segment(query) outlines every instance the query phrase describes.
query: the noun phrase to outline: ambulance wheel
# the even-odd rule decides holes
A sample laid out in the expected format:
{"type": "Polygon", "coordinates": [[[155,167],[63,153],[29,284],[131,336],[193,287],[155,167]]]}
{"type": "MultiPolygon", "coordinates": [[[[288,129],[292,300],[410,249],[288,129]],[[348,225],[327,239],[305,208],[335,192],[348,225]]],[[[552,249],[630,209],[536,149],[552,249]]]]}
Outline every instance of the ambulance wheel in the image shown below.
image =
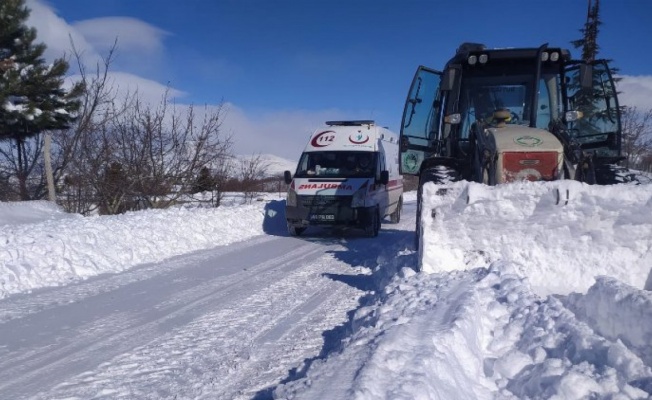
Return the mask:
{"type": "Polygon", "coordinates": [[[288,231],[291,237],[292,236],[299,236],[304,232],[306,228],[304,227],[297,227],[293,225],[288,223],[288,231]]]}
{"type": "Polygon", "coordinates": [[[377,237],[379,233],[381,223],[378,208],[376,208],[372,214],[371,219],[368,226],[365,229],[365,233],[370,237],[377,237]]]}
{"type": "Polygon", "coordinates": [[[392,223],[396,224],[400,222],[402,207],[403,200],[401,195],[399,199],[396,210],[391,214],[390,215],[390,219],[392,223]]]}

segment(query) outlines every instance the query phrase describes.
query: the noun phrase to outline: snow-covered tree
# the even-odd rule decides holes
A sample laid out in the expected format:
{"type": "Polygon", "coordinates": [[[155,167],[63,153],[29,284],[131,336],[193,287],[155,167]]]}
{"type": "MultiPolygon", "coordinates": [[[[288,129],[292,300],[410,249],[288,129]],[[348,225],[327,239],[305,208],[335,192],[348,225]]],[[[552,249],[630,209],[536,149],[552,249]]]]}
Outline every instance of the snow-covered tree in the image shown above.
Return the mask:
{"type": "Polygon", "coordinates": [[[46,46],[41,43],[35,43],[37,33],[35,29],[25,24],[30,12],[23,0],[1,0],[0,5],[0,141],[10,140],[15,142],[15,146],[11,146],[11,154],[5,149],[2,154],[14,165],[20,185],[20,198],[29,199],[25,182],[30,172],[29,158],[34,158],[34,153],[28,155],[28,148],[39,148],[40,132],[66,128],[74,118],[74,114],[79,107],[77,99],[83,89],[83,85],[79,84],[75,85],[68,90],[64,89],[64,79],[69,67],[67,61],[63,58],[55,60],[52,64],[47,64],[43,56],[46,46]],[[36,141],[32,146],[26,146],[26,141],[32,139],[36,141]]]}

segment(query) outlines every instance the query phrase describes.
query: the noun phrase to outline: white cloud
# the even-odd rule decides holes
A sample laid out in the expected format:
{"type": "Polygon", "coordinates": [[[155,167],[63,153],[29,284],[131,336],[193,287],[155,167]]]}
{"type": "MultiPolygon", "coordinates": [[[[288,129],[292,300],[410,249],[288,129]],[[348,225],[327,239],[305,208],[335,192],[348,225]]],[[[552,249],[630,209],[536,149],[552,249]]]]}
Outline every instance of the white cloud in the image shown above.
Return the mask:
{"type": "MultiPolygon", "coordinates": [[[[158,105],[167,89],[169,97],[176,100],[175,111],[182,113],[189,105],[178,102],[186,93],[135,73],[129,66],[129,59],[141,60],[145,54],[149,63],[155,62],[157,56],[165,50],[163,40],[168,33],[143,21],[126,17],[110,17],[89,19],[71,24],[57,15],[56,9],[43,0],[27,0],[27,5],[32,11],[28,22],[38,30],[37,41],[45,43],[47,47],[45,56],[49,61],[71,53],[70,36],[77,49],[83,53],[83,62],[91,74],[118,37],[119,60],[127,60],[119,65],[126,68],[119,71],[117,63],[110,66],[110,84],[118,93],[118,101],[128,92],[138,91],[139,99],[150,105],[158,105]]],[[[241,155],[258,154],[271,154],[291,160],[297,160],[308,140],[310,134],[328,120],[347,119],[369,119],[370,113],[357,112],[361,117],[336,109],[312,111],[296,110],[246,110],[228,102],[224,107],[226,111],[222,128],[224,133],[234,135],[234,152],[241,155]]],[[[199,114],[205,111],[202,107],[195,107],[195,113],[199,114]]],[[[78,75],[72,75],[68,81],[79,79],[78,75]]],[[[209,111],[218,105],[208,105],[209,111]]],[[[71,74],[76,72],[71,68],[71,74]]]]}
{"type": "Polygon", "coordinates": [[[620,105],[635,107],[641,111],[652,109],[652,76],[631,76],[623,75],[617,85],[617,89],[621,92],[619,98],[620,105]]]}
{"type": "Polygon", "coordinates": [[[323,126],[325,121],[352,118],[346,113],[337,109],[313,111],[296,110],[267,112],[255,115],[232,104],[225,104],[227,111],[222,128],[224,132],[234,134],[235,146],[235,154],[252,154],[256,153],[273,154],[291,160],[298,160],[312,132],[316,129],[323,126]]]}
{"type": "Polygon", "coordinates": [[[105,51],[111,48],[117,39],[119,51],[128,55],[137,55],[141,57],[161,52],[163,48],[162,38],[168,34],[163,30],[158,28],[138,19],[126,17],[104,17],[100,18],[89,19],[74,23],[73,27],[84,36],[84,38],[100,51],[105,51]]]}
{"type": "Polygon", "coordinates": [[[37,37],[36,41],[44,43],[47,47],[44,56],[49,61],[68,55],[72,54],[71,40],[79,51],[84,53],[85,59],[93,66],[100,58],[99,54],[95,49],[79,31],[71,26],[63,19],[56,15],[56,11],[45,2],[37,0],[27,0],[26,5],[31,11],[27,24],[37,29],[37,37]]]}
{"type": "MultiPolygon", "coordinates": [[[[129,59],[129,54],[137,54],[158,53],[163,49],[162,38],[166,32],[144,22],[131,18],[99,18],[82,21],[71,25],[56,14],[56,10],[44,1],[38,0],[27,0],[26,4],[31,10],[28,24],[37,28],[37,42],[43,42],[47,47],[44,57],[49,61],[72,54],[71,38],[75,47],[82,55],[82,61],[92,74],[98,62],[102,65],[102,57],[106,57],[117,36],[119,40],[119,48],[121,55],[129,59]]],[[[176,98],[184,96],[184,92],[145,77],[136,75],[128,71],[118,71],[115,64],[110,66],[110,84],[119,94],[138,91],[139,99],[151,104],[159,103],[167,89],[170,97],[176,98]]],[[[78,80],[79,76],[75,76],[74,66],[72,62],[69,81],[78,80]]]]}
{"type": "MultiPolygon", "coordinates": [[[[110,72],[108,75],[107,87],[113,89],[117,95],[118,100],[123,98],[128,93],[132,94],[137,92],[139,100],[146,104],[155,105],[160,103],[167,90],[168,99],[177,99],[186,95],[186,93],[182,91],[148,79],[132,74],[124,72],[110,72]]],[[[69,83],[81,79],[80,75],[73,75],[68,78],[69,83]]]]}

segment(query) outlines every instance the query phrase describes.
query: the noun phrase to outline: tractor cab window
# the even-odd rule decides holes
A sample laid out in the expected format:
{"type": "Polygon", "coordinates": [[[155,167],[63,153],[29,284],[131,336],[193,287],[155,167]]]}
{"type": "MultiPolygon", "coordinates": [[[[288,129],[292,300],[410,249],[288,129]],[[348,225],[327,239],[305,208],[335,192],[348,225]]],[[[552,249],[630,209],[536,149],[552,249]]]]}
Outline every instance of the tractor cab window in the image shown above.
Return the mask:
{"type": "Polygon", "coordinates": [[[528,124],[529,120],[527,99],[530,86],[524,76],[521,80],[511,79],[507,83],[498,78],[485,78],[469,79],[463,87],[461,100],[462,122],[461,138],[466,139],[474,122],[491,123],[494,111],[501,109],[508,109],[511,116],[507,123],[512,124],[528,124]]]}
{"type": "Polygon", "coordinates": [[[538,87],[539,88],[537,105],[536,120],[536,127],[542,129],[550,129],[550,123],[559,119],[563,112],[563,106],[561,98],[560,75],[555,73],[556,74],[543,74],[538,87]]]}
{"type": "Polygon", "coordinates": [[[619,122],[618,107],[615,88],[606,63],[597,63],[593,66],[592,87],[584,89],[580,84],[579,68],[572,68],[566,72],[567,109],[581,112],[581,119],[569,122],[569,131],[583,146],[592,147],[597,147],[603,143],[608,143],[613,136],[620,130],[619,122]]]}
{"type": "MultiPolygon", "coordinates": [[[[459,136],[463,139],[467,139],[473,123],[477,121],[484,123],[491,123],[493,114],[496,110],[505,109],[509,111],[510,117],[507,123],[511,124],[529,126],[532,115],[533,99],[532,93],[534,89],[534,77],[530,74],[527,75],[497,76],[489,76],[468,78],[462,87],[460,110],[462,114],[462,130],[459,136]]],[[[561,107],[558,74],[542,74],[538,88],[534,127],[547,129],[552,118],[559,117],[561,107]]]]}

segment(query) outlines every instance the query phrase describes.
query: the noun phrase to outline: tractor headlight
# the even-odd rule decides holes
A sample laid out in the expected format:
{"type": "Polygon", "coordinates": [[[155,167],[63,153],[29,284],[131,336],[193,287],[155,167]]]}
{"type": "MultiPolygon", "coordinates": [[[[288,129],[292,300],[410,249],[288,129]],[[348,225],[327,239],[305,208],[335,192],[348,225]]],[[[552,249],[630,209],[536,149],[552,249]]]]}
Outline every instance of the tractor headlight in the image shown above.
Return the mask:
{"type": "Polygon", "coordinates": [[[475,65],[477,62],[477,57],[476,55],[472,55],[468,57],[468,61],[469,65],[475,65]]]}
{"type": "Polygon", "coordinates": [[[295,190],[291,187],[288,189],[286,203],[287,206],[296,207],[297,205],[297,194],[295,190]]]}
{"type": "Polygon", "coordinates": [[[555,62],[559,60],[559,53],[557,52],[552,52],[550,55],[550,60],[553,62],[555,62]]]}
{"type": "Polygon", "coordinates": [[[353,194],[351,205],[352,208],[363,207],[365,206],[365,201],[367,189],[367,185],[365,184],[353,194]]]}
{"type": "Polygon", "coordinates": [[[485,64],[488,60],[488,55],[486,54],[482,54],[479,56],[479,60],[480,64],[485,64]]]}
{"type": "Polygon", "coordinates": [[[454,114],[446,115],[444,119],[445,122],[449,124],[459,124],[461,121],[461,114],[457,113],[454,114]]]}
{"type": "Polygon", "coordinates": [[[568,122],[574,122],[579,120],[583,118],[583,114],[581,111],[577,111],[573,110],[575,111],[567,111],[565,114],[565,121],[568,122]]]}

